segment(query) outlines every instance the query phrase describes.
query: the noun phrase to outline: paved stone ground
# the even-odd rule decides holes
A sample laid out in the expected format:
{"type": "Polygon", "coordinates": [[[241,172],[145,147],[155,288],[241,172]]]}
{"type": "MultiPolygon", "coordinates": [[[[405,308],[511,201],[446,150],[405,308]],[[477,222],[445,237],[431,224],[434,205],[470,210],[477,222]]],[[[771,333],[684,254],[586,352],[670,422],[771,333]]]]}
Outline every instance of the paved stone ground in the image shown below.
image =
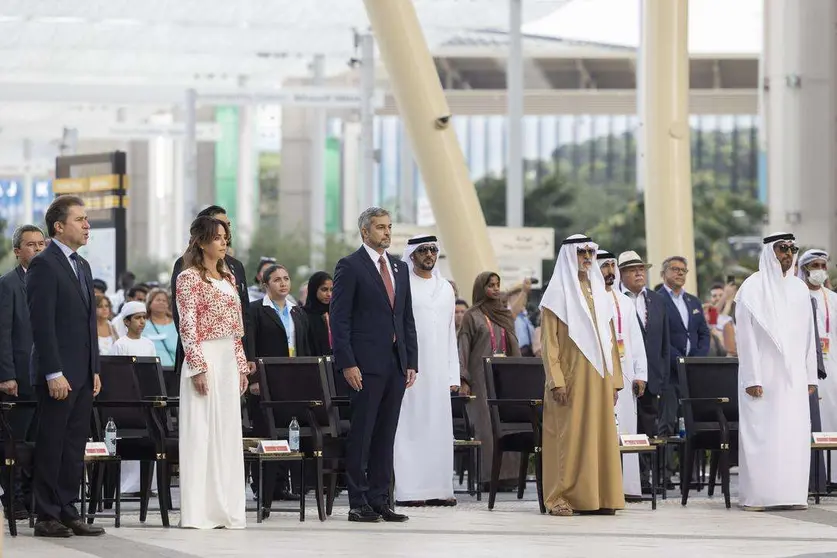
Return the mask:
{"type": "Polygon", "coordinates": [[[20,534],[15,540],[6,536],[3,558],[42,558],[58,556],[69,558],[136,558],[153,556],[171,558],[248,556],[254,558],[282,556],[412,557],[416,556],[497,557],[533,556],[602,557],[704,557],[708,556],[815,557],[837,557],[837,498],[824,499],[821,505],[797,512],[756,513],[725,509],[722,497],[707,498],[705,491],[691,495],[688,506],[682,508],[674,493],[653,512],[649,503],[631,504],[615,517],[552,517],[539,514],[532,486],[523,501],[504,493],[492,512],[487,510],[487,501],[477,502],[468,496],[459,496],[458,507],[409,509],[410,521],[404,524],[351,525],[346,519],[348,510],[345,498],[338,500],[333,516],[323,523],[316,520],[316,505],[309,497],[307,521],[300,523],[296,514],[274,514],[264,524],[256,524],[254,512],[249,514],[247,531],[199,531],[161,528],[159,514],[151,513],[146,524],[139,523],[135,504],[127,504],[121,529],[114,529],[110,520],[102,520],[108,535],[94,539],[75,538],[52,541],[34,538],[26,523],[19,523],[20,534]]]}

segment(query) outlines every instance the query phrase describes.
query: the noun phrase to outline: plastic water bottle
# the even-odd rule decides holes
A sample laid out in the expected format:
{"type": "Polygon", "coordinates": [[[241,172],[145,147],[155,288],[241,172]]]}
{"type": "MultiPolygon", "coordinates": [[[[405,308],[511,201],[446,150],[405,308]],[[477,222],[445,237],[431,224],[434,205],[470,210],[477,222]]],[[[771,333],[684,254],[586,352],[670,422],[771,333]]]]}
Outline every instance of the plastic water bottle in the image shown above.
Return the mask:
{"type": "Polygon", "coordinates": [[[682,440],[686,438],[686,432],[685,421],[683,417],[679,417],[678,425],[679,429],[679,436],[682,440]]]}
{"type": "Polygon", "coordinates": [[[289,447],[292,452],[299,452],[300,429],[299,424],[296,418],[297,417],[293,417],[291,422],[289,426],[289,447]]]}
{"type": "Polygon", "coordinates": [[[114,421],[112,417],[109,417],[108,421],[105,428],[104,442],[110,455],[115,455],[116,451],[117,429],[114,421]]]}

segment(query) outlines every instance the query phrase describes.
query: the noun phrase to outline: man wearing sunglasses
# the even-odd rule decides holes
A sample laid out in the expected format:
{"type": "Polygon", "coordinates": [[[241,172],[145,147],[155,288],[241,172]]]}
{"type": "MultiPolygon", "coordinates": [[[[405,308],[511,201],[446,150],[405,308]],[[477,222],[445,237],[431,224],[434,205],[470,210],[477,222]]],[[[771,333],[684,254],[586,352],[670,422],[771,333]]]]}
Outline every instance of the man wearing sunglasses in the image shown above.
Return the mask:
{"type": "Polygon", "coordinates": [[[777,233],[765,238],[757,272],[743,283],[736,298],[736,335],[739,363],[739,501],[744,510],[760,511],[770,508],[806,509],[807,504],[810,458],[810,421],[809,396],[817,388],[817,360],[816,335],[808,289],[792,272],[798,250],[793,234],[777,233]]]}
{"type": "Polygon", "coordinates": [[[440,274],[437,263],[441,246],[435,236],[422,235],[409,239],[402,259],[408,266],[413,309],[418,345],[418,366],[423,378],[404,394],[396,433],[394,450],[395,496],[400,505],[424,506],[450,506],[455,504],[451,471],[453,467],[453,429],[450,392],[458,392],[460,383],[460,364],[456,339],[455,310],[456,300],[452,285],[440,274]]]}

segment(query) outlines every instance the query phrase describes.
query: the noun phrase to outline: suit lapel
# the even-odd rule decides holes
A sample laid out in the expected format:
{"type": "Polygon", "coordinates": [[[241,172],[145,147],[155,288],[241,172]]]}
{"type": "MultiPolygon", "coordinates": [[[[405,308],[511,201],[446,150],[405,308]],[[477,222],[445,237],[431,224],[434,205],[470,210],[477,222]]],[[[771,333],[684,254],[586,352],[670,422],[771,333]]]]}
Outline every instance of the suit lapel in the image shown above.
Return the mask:
{"type": "Polygon", "coordinates": [[[272,306],[262,306],[261,309],[264,313],[266,313],[273,322],[284,331],[284,326],[276,311],[272,306]]]}
{"type": "MultiPolygon", "coordinates": [[[[378,287],[381,294],[385,300],[388,307],[390,304],[388,295],[380,272],[376,265],[374,264],[363,246],[358,251],[362,264],[370,274],[373,281],[378,287]]],[[[396,289],[396,298],[398,295],[398,289],[396,289]]],[[[388,258],[390,256],[386,254],[388,258]]]]}
{"type": "MultiPolygon", "coordinates": [[[[60,248],[52,242],[48,248],[51,252],[52,256],[56,259],[60,266],[64,268],[69,275],[69,278],[76,288],[76,290],[83,304],[85,299],[81,288],[81,284],[72,266],[60,248]]],[[[84,274],[84,266],[81,265],[81,261],[79,261],[79,272],[84,274]]]]}
{"type": "Polygon", "coordinates": [[[20,285],[24,293],[26,292],[25,276],[25,272],[23,270],[22,266],[18,265],[15,269],[15,271],[19,281],[20,281],[20,285]]]}

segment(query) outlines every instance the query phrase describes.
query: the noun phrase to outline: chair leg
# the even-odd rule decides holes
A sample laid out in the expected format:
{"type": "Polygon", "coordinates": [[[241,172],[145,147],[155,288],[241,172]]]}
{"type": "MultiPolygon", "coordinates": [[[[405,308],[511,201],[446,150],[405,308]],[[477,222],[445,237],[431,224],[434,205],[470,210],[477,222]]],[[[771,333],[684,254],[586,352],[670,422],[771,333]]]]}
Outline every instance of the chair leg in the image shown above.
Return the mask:
{"type": "Polygon", "coordinates": [[[168,512],[172,504],[168,499],[170,481],[167,464],[166,460],[156,460],[158,500],[161,516],[162,524],[165,528],[170,526],[168,512]]]}
{"type": "Polygon", "coordinates": [[[731,509],[730,494],[730,469],[729,460],[730,462],[729,450],[722,450],[720,454],[720,467],[722,491],[724,495],[725,505],[726,509],[731,509]]]}
{"type": "MultiPolygon", "coordinates": [[[[17,537],[17,529],[15,515],[16,515],[15,502],[15,494],[8,494],[8,522],[10,535],[13,537],[17,537]]],[[[14,490],[15,474],[15,465],[13,463],[6,468],[8,475],[8,486],[11,492],[14,490]]]]}
{"type": "Polygon", "coordinates": [[[324,501],[324,484],[323,461],[321,455],[314,458],[316,466],[316,486],[315,493],[319,519],[322,521],[326,521],[326,513],[324,501]]]}
{"type": "Polygon", "coordinates": [[[496,440],[495,443],[494,452],[492,462],[491,478],[489,490],[489,503],[488,507],[490,511],[493,509],[498,489],[500,472],[502,464],[502,450],[498,448],[498,443],[496,440]]]}
{"type": "Polygon", "coordinates": [[[527,452],[521,452],[520,457],[520,462],[518,480],[518,485],[517,498],[522,500],[526,485],[526,479],[528,471],[529,453],[527,452]]]}
{"type": "Polygon", "coordinates": [[[543,471],[542,452],[538,451],[535,455],[535,463],[536,485],[540,513],[545,515],[546,511],[543,494],[543,482],[542,477],[543,471]]]}
{"type": "MultiPolygon", "coordinates": [[[[144,523],[146,521],[151,493],[151,484],[154,462],[148,462],[140,461],[140,522],[144,523]]],[[[121,492],[121,487],[118,487],[117,491],[121,492]]]]}
{"type": "MultiPolygon", "coordinates": [[[[87,521],[88,525],[93,523],[96,511],[99,510],[103,500],[102,496],[105,485],[105,468],[100,464],[93,464],[89,467],[85,465],[85,471],[88,475],[88,479],[92,478],[96,479],[91,482],[87,480],[90,487],[89,492],[89,504],[87,521]]],[[[82,490],[87,489],[82,481],[82,490]]]]}
{"type": "Polygon", "coordinates": [[[683,463],[681,483],[682,498],[681,503],[684,507],[687,505],[688,498],[691,482],[690,482],[692,470],[694,466],[694,461],[695,453],[688,442],[686,442],[684,454],[685,454],[683,463]]]}
{"type": "Polygon", "coordinates": [[[708,481],[707,486],[707,494],[710,498],[714,495],[714,490],[716,482],[716,477],[718,472],[718,468],[720,456],[718,452],[712,451],[710,459],[710,469],[708,481]]]}
{"type": "Polygon", "coordinates": [[[329,476],[327,491],[326,508],[326,516],[332,516],[333,506],[336,494],[336,490],[338,473],[333,471],[329,476]]]}

